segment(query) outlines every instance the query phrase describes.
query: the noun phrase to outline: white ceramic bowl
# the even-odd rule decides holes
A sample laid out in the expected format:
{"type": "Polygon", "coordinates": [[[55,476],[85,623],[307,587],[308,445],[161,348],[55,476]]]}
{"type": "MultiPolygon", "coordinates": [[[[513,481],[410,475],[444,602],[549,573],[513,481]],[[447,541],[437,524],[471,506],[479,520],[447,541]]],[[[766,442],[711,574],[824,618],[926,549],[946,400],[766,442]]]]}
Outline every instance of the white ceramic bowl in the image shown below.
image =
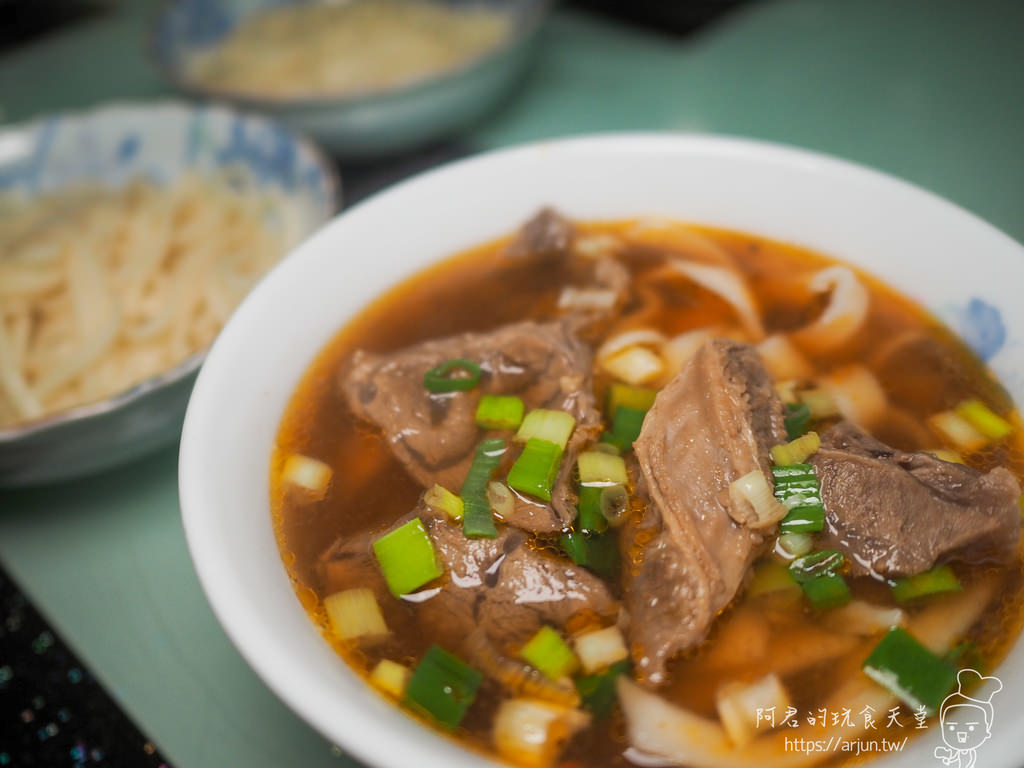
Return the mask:
{"type": "MultiPolygon", "coordinates": [[[[570,216],[583,219],[659,215],[743,230],[808,246],[868,269],[951,323],[985,356],[1019,403],[1024,401],[1024,302],[1019,301],[1019,286],[1024,285],[1024,248],[976,217],[928,193],[888,176],[820,155],[755,142],[698,136],[629,134],[545,142],[479,156],[422,175],[386,191],[341,215],[288,258],[248,297],[216,341],[199,376],[187,413],[180,458],[180,493],[187,539],[202,585],[224,628],[252,667],[283,700],[314,727],[366,763],[391,768],[448,768],[481,764],[481,758],[405,716],[362,683],[323,640],[297,600],[278,555],[268,506],[268,471],[273,440],[288,399],[316,353],[363,305],[398,281],[441,258],[514,229],[542,204],[553,204],[570,216]],[[372,271],[361,258],[338,258],[338,254],[374,254],[372,271]]],[[[1020,644],[996,671],[1006,685],[995,701],[994,737],[979,750],[978,765],[987,768],[1017,768],[1024,749],[1024,731],[1013,724],[1024,714],[1024,648],[1020,644]]],[[[932,765],[940,735],[935,725],[900,754],[871,764],[890,768],[932,765]]]]}

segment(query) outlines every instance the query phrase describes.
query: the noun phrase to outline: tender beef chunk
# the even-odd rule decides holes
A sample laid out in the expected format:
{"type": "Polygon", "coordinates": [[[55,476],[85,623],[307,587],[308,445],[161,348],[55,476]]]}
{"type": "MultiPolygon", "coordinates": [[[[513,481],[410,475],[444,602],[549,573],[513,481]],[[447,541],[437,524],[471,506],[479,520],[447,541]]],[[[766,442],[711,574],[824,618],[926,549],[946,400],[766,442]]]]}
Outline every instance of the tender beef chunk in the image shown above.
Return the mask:
{"type": "Polygon", "coordinates": [[[925,453],[908,453],[890,448],[848,423],[841,423],[822,435],[822,447],[811,459],[820,480],[830,536],[849,556],[854,573],[891,577],[917,574],[939,563],[953,560],[974,561],[1002,558],[1011,554],[1020,536],[1019,483],[1007,469],[999,467],[984,475],[961,464],[945,462],[925,453]]]}
{"type": "MultiPolygon", "coordinates": [[[[457,493],[472,462],[475,447],[487,435],[475,424],[475,412],[482,393],[516,395],[524,399],[527,409],[548,408],[570,412],[578,424],[564,454],[562,470],[554,488],[550,506],[520,496],[508,522],[534,532],[554,532],[566,528],[574,518],[576,497],[570,477],[578,450],[600,432],[600,418],[592,391],[590,350],[571,331],[567,322],[540,323],[526,322],[505,326],[489,333],[467,333],[426,342],[389,354],[356,353],[341,385],[355,414],[380,426],[397,457],[415,479],[426,487],[436,482],[457,493]],[[470,359],[481,366],[483,373],[480,385],[472,391],[433,395],[422,386],[424,373],[451,358],[470,359]]],[[[517,450],[507,453],[510,461],[517,450]]]]}
{"type": "Polygon", "coordinates": [[[685,368],[659,393],[634,446],[650,504],[644,520],[623,535],[628,559],[636,564],[626,572],[626,603],[630,618],[631,649],[640,674],[655,683],[663,680],[665,663],[676,653],[701,642],[716,614],[732,600],[769,532],[757,532],[735,522],[743,516],[732,507],[727,488],[732,481],[757,468],[769,473],[769,448],[785,439],[783,408],[754,347],[724,339],[707,341],[685,368]]]}
{"type": "Polygon", "coordinates": [[[540,210],[529,220],[522,227],[507,249],[507,255],[517,258],[532,257],[547,258],[565,256],[570,252],[575,235],[575,228],[572,223],[553,209],[547,207],[540,210]]]}
{"type": "Polygon", "coordinates": [[[366,534],[337,542],[322,556],[321,567],[326,592],[356,587],[370,587],[375,593],[386,615],[403,604],[413,612],[416,624],[447,648],[471,658],[486,651],[511,656],[545,623],[561,628],[574,616],[586,610],[609,619],[617,615],[618,605],[601,579],[552,552],[536,550],[523,532],[508,526],[501,526],[497,539],[466,539],[458,526],[423,505],[397,522],[394,528],[419,515],[446,570],[444,578],[436,585],[429,585],[409,599],[398,601],[390,595],[372,553],[372,541],[382,534],[366,534]]]}

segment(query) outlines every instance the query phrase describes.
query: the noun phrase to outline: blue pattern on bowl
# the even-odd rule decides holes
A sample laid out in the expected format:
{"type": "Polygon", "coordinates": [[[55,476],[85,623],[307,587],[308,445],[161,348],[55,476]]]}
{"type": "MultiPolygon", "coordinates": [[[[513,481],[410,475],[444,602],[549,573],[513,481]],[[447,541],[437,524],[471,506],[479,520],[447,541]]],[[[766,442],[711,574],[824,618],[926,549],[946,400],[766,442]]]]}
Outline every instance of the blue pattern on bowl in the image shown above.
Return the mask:
{"type": "MultiPolygon", "coordinates": [[[[174,102],[161,102],[149,105],[119,104],[87,112],[62,114],[1,130],[0,192],[35,196],[75,182],[116,187],[139,177],[165,183],[189,169],[226,172],[232,180],[240,170],[247,185],[274,192],[282,204],[269,215],[286,218],[304,237],[332,216],[338,205],[337,183],[330,162],[312,145],[271,120],[240,114],[220,106],[193,107],[174,102]]],[[[22,427],[0,430],[0,485],[42,483],[82,475],[140,456],[178,437],[191,385],[206,352],[200,352],[168,371],[104,401],[76,408],[22,427]]]]}
{"type": "Polygon", "coordinates": [[[115,106],[89,113],[54,116],[23,126],[6,129],[5,141],[16,148],[15,157],[0,164],[0,191],[36,194],[81,181],[117,186],[132,178],[144,177],[165,183],[187,166],[210,170],[244,167],[260,187],[275,187],[293,196],[294,202],[310,212],[313,218],[324,219],[335,209],[335,183],[330,163],[314,148],[281,125],[265,119],[238,114],[217,106],[194,108],[170,102],[145,107],[115,106]]]}
{"type": "Polygon", "coordinates": [[[938,310],[939,318],[955,332],[969,348],[983,360],[991,364],[997,364],[1004,355],[999,355],[1015,345],[1009,340],[1007,327],[1000,309],[988,300],[976,296],[970,298],[964,303],[959,301],[943,303],[938,310]]]}
{"type": "Polygon", "coordinates": [[[956,329],[964,341],[984,360],[991,360],[1005,345],[1007,337],[1006,328],[998,308],[978,297],[970,299],[965,308],[960,310],[956,329]]]}

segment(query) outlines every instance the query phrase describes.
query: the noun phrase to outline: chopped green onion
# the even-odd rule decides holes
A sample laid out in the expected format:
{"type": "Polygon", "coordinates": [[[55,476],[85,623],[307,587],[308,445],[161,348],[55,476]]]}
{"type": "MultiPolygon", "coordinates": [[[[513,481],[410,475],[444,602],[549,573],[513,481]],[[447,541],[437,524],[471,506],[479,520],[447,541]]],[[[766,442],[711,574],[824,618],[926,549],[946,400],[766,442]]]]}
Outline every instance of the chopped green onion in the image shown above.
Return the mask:
{"type": "Polygon", "coordinates": [[[962,588],[952,569],[947,565],[939,565],[928,571],[905,578],[896,580],[892,584],[892,595],[899,603],[905,603],[923,596],[953,591],[958,591],[962,588]]]}
{"type": "Polygon", "coordinates": [[[388,629],[373,591],[368,588],[354,588],[331,594],[323,599],[323,606],[333,632],[339,639],[346,640],[367,636],[378,636],[388,634],[388,629]]]}
{"type": "Polygon", "coordinates": [[[577,507],[578,511],[577,524],[577,530],[588,533],[602,533],[608,528],[608,520],[601,512],[601,497],[604,489],[598,486],[582,486],[579,490],[577,507]]]}
{"type": "Polygon", "coordinates": [[[620,485],[615,485],[600,488],[600,513],[612,527],[618,527],[627,521],[629,510],[629,496],[624,486],[620,485]]]}
{"type": "Polygon", "coordinates": [[[419,518],[414,519],[373,541],[373,549],[391,593],[397,597],[409,593],[443,574],[443,569],[435,551],[431,540],[419,518]]]}
{"type": "Polygon", "coordinates": [[[788,439],[793,440],[804,434],[807,430],[811,421],[811,415],[809,406],[805,403],[785,403],[786,415],[784,419],[784,423],[788,439]]]}
{"type": "Polygon", "coordinates": [[[731,504],[729,514],[737,523],[753,529],[762,529],[772,527],[787,515],[788,509],[777,500],[761,469],[755,469],[731,482],[728,488],[728,493],[731,504]]]}
{"type": "Polygon", "coordinates": [[[539,438],[531,437],[509,472],[507,480],[509,487],[547,501],[551,501],[551,492],[558,475],[562,456],[562,449],[559,445],[539,438]]]}
{"type": "Polygon", "coordinates": [[[599,357],[599,364],[604,370],[615,378],[633,385],[638,385],[651,382],[662,374],[665,369],[665,364],[662,358],[653,351],[642,346],[634,345],[621,350],[607,357],[599,357]]]}
{"type": "Polygon", "coordinates": [[[587,451],[579,454],[577,461],[580,483],[584,486],[606,486],[629,483],[625,463],[622,457],[598,451],[587,451]]]}
{"type": "Polygon", "coordinates": [[[585,673],[592,674],[630,657],[621,631],[618,627],[613,625],[602,629],[589,631],[574,637],[573,641],[576,654],[585,673]]]}
{"type": "Polygon", "coordinates": [[[762,562],[755,567],[747,593],[749,597],[755,597],[764,594],[783,592],[794,592],[799,590],[799,586],[790,575],[787,566],[773,559],[769,559],[762,562]]]}
{"type": "Polygon", "coordinates": [[[787,443],[773,446],[770,451],[772,458],[776,465],[787,466],[795,465],[805,461],[810,456],[820,448],[820,438],[816,432],[809,432],[787,443]]]}
{"type": "Polygon", "coordinates": [[[977,430],[990,439],[997,440],[1005,437],[1013,431],[1012,424],[995,413],[984,403],[977,399],[967,399],[956,406],[955,412],[970,423],[977,430]]]}
{"type": "Polygon", "coordinates": [[[458,726],[475,697],[483,676],[460,659],[434,644],[426,652],[408,682],[405,692],[404,703],[415,712],[428,716],[447,729],[453,730],[458,726]]]}
{"type": "Polygon", "coordinates": [[[613,455],[619,455],[623,452],[618,446],[610,442],[600,442],[591,446],[590,450],[606,453],[613,455]]]}
{"type": "Polygon", "coordinates": [[[791,532],[781,534],[778,538],[777,542],[778,548],[783,553],[789,557],[800,557],[811,552],[813,548],[813,536],[807,533],[798,533],[791,532]]]}
{"type": "Polygon", "coordinates": [[[318,460],[298,454],[291,454],[285,462],[282,471],[282,479],[291,484],[299,487],[310,493],[315,499],[321,499],[326,494],[333,472],[330,466],[318,460]]]}
{"type": "Polygon", "coordinates": [[[575,426],[576,420],[571,414],[563,411],[543,409],[536,409],[527,413],[515,437],[515,441],[524,443],[533,438],[541,439],[555,444],[564,450],[570,436],[575,426]]]}
{"type": "Polygon", "coordinates": [[[939,448],[928,448],[923,451],[928,453],[943,461],[951,463],[966,464],[963,455],[956,451],[951,449],[939,448]]]}
{"type": "Polygon", "coordinates": [[[382,659],[373,670],[370,676],[370,682],[383,691],[396,699],[401,699],[404,695],[411,673],[409,669],[403,665],[388,659],[382,659]]]}
{"type": "Polygon", "coordinates": [[[850,590],[843,577],[837,573],[827,573],[802,582],[800,586],[815,609],[820,610],[839,607],[849,602],[851,598],[850,590]]]}
{"type": "Polygon", "coordinates": [[[461,521],[464,513],[464,504],[461,498],[438,484],[434,485],[424,493],[423,500],[426,505],[444,512],[452,521],[461,521]]]}
{"type": "Polygon", "coordinates": [[[800,401],[808,407],[811,418],[816,419],[824,419],[838,416],[840,412],[834,397],[829,391],[823,388],[802,390],[798,395],[800,401]]]}
{"type": "Polygon", "coordinates": [[[575,673],[580,664],[578,659],[569,646],[555,630],[549,626],[545,625],[524,645],[520,652],[520,657],[551,679],[557,680],[575,673]]]}
{"type": "Polygon", "coordinates": [[[984,676],[987,665],[978,647],[973,641],[965,640],[953,648],[942,657],[944,661],[957,669],[968,668],[975,670],[984,676]]]}
{"type": "Polygon", "coordinates": [[[463,530],[464,535],[470,538],[493,538],[497,536],[497,529],[494,522],[490,504],[486,494],[493,470],[499,465],[506,446],[505,440],[500,438],[490,438],[482,441],[477,447],[472,464],[460,492],[464,505],[463,530]]]}
{"type": "Polygon", "coordinates": [[[621,406],[615,411],[610,432],[605,435],[604,439],[616,446],[621,450],[629,450],[640,434],[647,411],[630,408],[626,406],[621,406]]]}
{"type": "Polygon", "coordinates": [[[607,413],[613,417],[621,406],[636,410],[646,412],[653,406],[657,393],[654,389],[638,387],[620,383],[612,383],[608,389],[607,406],[607,413]]]}
{"type": "Polygon", "coordinates": [[[617,576],[619,568],[619,554],[616,538],[612,535],[590,534],[577,531],[561,535],[559,541],[564,551],[574,562],[583,567],[606,579],[613,579],[617,576]]]}
{"type": "Polygon", "coordinates": [[[483,395],[480,400],[476,411],[475,420],[478,425],[487,429],[504,430],[517,430],[522,422],[524,414],[524,402],[517,396],[483,395]]]}
{"type": "Polygon", "coordinates": [[[617,700],[616,685],[616,680],[618,676],[629,673],[630,665],[628,660],[623,660],[611,666],[602,672],[594,675],[583,676],[576,679],[575,684],[582,700],[582,706],[600,720],[610,716],[617,700]]]}
{"type": "Polygon", "coordinates": [[[785,533],[814,533],[824,529],[825,512],[821,503],[819,482],[811,464],[798,463],[787,465],[777,465],[772,467],[774,486],[774,493],[777,499],[790,510],[780,523],[780,532],[785,533]]]}
{"type": "Polygon", "coordinates": [[[972,424],[955,411],[949,410],[931,415],[926,421],[931,428],[955,446],[957,450],[969,453],[983,448],[989,441],[987,437],[972,424]]]}
{"type": "Polygon", "coordinates": [[[824,530],[825,512],[822,505],[802,504],[790,510],[780,523],[780,533],[815,533],[824,530]]]}
{"type": "Polygon", "coordinates": [[[790,564],[789,569],[792,578],[799,583],[803,583],[821,576],[834,574],[840,570],[844,563],[844,554],[838,550],[822,550],[797,558],[790,564]]]}
{"type": "Polygon", "coordinates": [[[514,512],[515,504],[515,496],[509,488],[504,484],[498,481],[492,481],[488,483],[485,494],[491,509],[492,513],[502,520],[508,520],[514,512]]]}
{"type": "Polygon", "coordinates": [[[463,359],[450,359],[427,371],[424,375],[423,383],[425,388],[432,393],[446,393],[458,391],[468,391],[474,389],[479,383],[481,376],[481,369],[479,365],[469,360],[463,359]],[[461,376],[451,375],[459,372],[466,374],[461,376]]]}
{"type": "Polygon", "coordinates": [[[946,696],[955,687],[957,671],[953,666],[931,652],[901,627],[893,627],[882,639],[863,664],[863,670],[870,678],[891,692],[910,707],[916,709],[922,707],[930,714],[935,714],[946,696]]]}

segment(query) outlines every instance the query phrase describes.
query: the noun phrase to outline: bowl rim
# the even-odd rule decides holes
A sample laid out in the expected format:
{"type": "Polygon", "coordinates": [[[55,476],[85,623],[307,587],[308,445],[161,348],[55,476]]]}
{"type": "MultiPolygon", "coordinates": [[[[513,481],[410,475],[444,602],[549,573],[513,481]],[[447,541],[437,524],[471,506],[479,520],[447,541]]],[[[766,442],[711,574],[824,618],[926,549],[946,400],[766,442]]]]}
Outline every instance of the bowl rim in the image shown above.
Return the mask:
{"type": "MultiPolygon", "coordinates": [[[[1024,246],[1006,233],[965,208],[937,194],[891,174],[829,154],[772,141],[714,134],[666,132],[608,132],[537,140],[480,153],[424,171],[377,192],[340,214],[301,247],[300,259],[311,259],[342,221],[387,196],[404,194],[412,187],[431,183],[435,177],[458,173],[464,169],[538,152],[605,149],[610,152],[652,151],[660,147],[704,151],[713,156],[738,158],[805,170],[836,172],[849,182],[862,181],[891,188],[896,193],[911,194],[932,209],[958,217],[975,230],[1024,254],[1024,246]]],[[[203,538],[215,528],[201,478],[202,457],[198,411],[210,412],[214,402],[208,396],[213,390],[204,377],[215,375],[209,366],[202,371],[188,406],[179,457],[179,496],[187,545],[202,589],[216,617],[235,648],[262,681],[307,725],[339,744],[357,758],[372,765],[401,768],[397,753],[369,741],[357,731],[341,729],[326,713],[315,709],[306,693],[287,678],[287,672],[275,667],[273,652],[244,630],[252,628],[253,619],[230,602],[240,588],[223,576],[229,572],[213,542],[203,538]]],[[[455,741],[393,705],[389,708],[417,725],[438,749],[422,755],[422,764],[432,767],[475,764],[500,765],[495,755],[481,754],[470,745],[455,741]],[[443,762],[452,753],[441,750],[444,742],[456,745],[463,759],[456,763],[443,762]]],[[[244,303],[256,304],[271,288],[264,284],[264,292],[250,294],[230,323],[236,320],[235,333],[218,338],[218,342],[240,348],[246,335],[238,324],[250,317],[244,303]]],[[[242,484],[256,483],[269,500],[268,455],[258,477],[242,479],[242,484]]],[[[432,264],[435,260],[390,278],[384,293],[432,264]]],[[[359,723],[381,727],[385,721],[368,712],[355,712],[352,717],[359,723]]],[[[368,295],[346,315],[350,319],[383,294],[379,292],[368,295]]],[[[878,766],[888,766],[901,756],[878,756],[878,766]]],[[[1018,652],[1024,639],[1024,633],[1015,641],[1018,652]]],[[[1016,654],[1011,647],[1002,664],[1016,654]]],[[[346,707],[357,708],[350,697],[346,707]]],[[[213,354],[218,357],[223,349],[214,348],[213,354]]]]}
{"type": "MultiPolygon", "coordinates": [[[[285,131],[293,142],[311,155],[323,171],[330,213],[315,229],[305,235],[305,240],[331,220],[338,212],[342,202],[340,177],[336,167],[324,150],[306,136],[268,117],[234,107],[226,103],[212,102],[196,105],[172,97],[154,100],[119,100],[81,109],[63,110],[36,116],[21,122],[0,127],[0,141],[14,135],[36,133],[52,120],[81,122],[107,118],[112,113],[155,113],[161,110],[174,109],[185,115],[193,115],[213,110],[229,117],[240,118],[255,124],[273,125],[285,131]]],[[[39,435],[62,428],[70,424],[83,422],[111,413],[140,400],[150,393],[186,378],[199,370],[212,345],[207,345],[165,370],[153,375],[103,399],[43,414],[38,418],[0,427],[0,445],[11,444],[28,437],[39,435]]],[[[280,257],[287,258],[300,243],[296,244],[280,257]]]]}
{"type": "Polygon", "coordinates": [[[466,59],[455,66],[430,75],[422,76],[382,88],[353,91],[333,96],[329,94],[271,95],[258,95],[251,92],[231,88],[205,85],[186,75],[182,67],[175,67],[164,57],[159,54],[158,29],[163,19],[180,0],[164,0],[152,13],[145,40],[146,55],[161,78],[167,83],[183,93],[197,98],[222,100],[251,109],[315,109],[355,107],[412,95],[422,89],[434,87],[456,80],[470,72],[500,58],[531,39],[538,32],[556,0],[533,0],[525,11],[516,11],[519,22],[514,32],[494,46],[466,59]]]}

